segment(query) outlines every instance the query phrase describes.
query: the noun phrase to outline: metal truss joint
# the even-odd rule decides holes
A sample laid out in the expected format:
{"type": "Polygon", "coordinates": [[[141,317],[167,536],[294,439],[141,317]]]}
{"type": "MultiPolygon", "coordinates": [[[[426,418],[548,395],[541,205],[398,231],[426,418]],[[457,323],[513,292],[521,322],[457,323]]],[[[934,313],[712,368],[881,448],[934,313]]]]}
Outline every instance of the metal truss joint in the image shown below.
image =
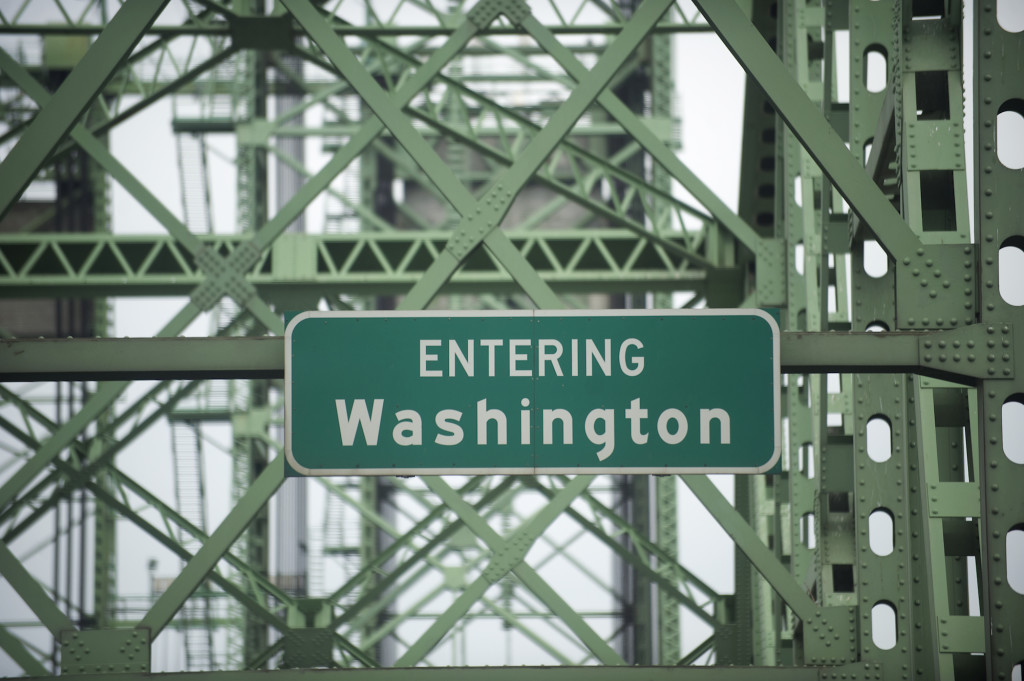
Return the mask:
{"type": "Polygon", "coordinates": [[[1010,323],[984,323],[923,335],[919,339],[919,355],[923,373],[940,375],[951,374],[978,379],[1013,379],[1015,374],[1014,367],[1014,353],[1013,328],[1010,323]]]}
{"type": "Polygon", "coordinates": [[[530,9],[524,0],[480,0],[470,11],[467,15],[467,19],[479,29],[485,29],[501,14],[505,15],[515,26],[520,26],[525,19],[530,16],[530,9]]]}
{"type": "Polygon", "coordinates": [[[513,191],[506,190],[499,184],[494,191],[488,192],[486,196],[477,203],[474,212],[465,218],[446,244],[446,248],[456,259],[460,261],[471,253],[477,246],[491,231],[497,227],[508,206],[514,197],[513,191]]]}
{"type": "Polygon", "coordinates": [[[967,244],[934,244],[920,246],[897,261],[896,276],[896,301],[897,323],[899,328],[913,330],[946,329],[968,325],[975,319],[977,294],[975,245],[967,244]]]}
{"type": "Polygon", "coordinates": [[[818,609],[812,617],[802,623],[804,635],[805,662],[812,665],[838,665],[855,661],[857,657],[858,626],[856,609],[852,607],[828,607],[818,609]]]}
{"type": "Polygon", "coordinates": [[[61,674],[146,673],[150,672],[150,631],[145,628],[128,629],[67,630],[61,632],[60,638],[61,658],[61,674]]]}
{"type": "Polygon", "coordinates": [[[522,532],[517,532],[503,548],[496,553],[488,566],[483,573],[484,578],[491,584],[495,584],[522,562],[533,543],[533,538],[522,532]]]}
{"type": "Polygon", "coordinates": [[[325,599],[306,598],[297,600],[288,606],[287,619],[289,629],[284,636],[284,652],[282,665],[287,668],[304,668],[333,666],[333,653],[334,632],[330,625],[333,615],[331,602],[325,599]]]}
{"type": "Polygon", "coordinates": [[[212,246],[207,245],[196,254],[196,263],[206,276],[205,281],[196,288],[191,297],[194,303],[202,310],[209,310],[225,295],[229,296],[243,307],[257,295],[255,287],[245,279],[245,273],[255,264],[259,257],[259,249],[248,240],[239,243],[227,258],[222,257],[212,246]]]}

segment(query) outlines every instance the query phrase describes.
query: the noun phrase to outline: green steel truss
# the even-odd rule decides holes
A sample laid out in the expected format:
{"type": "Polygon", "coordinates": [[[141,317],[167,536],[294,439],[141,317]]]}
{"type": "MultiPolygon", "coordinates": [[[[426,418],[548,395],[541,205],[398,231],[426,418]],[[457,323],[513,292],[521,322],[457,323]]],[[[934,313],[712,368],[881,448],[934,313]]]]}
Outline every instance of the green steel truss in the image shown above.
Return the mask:
{"type": "MultiPolygon", "coordinates": [[[[0,247],[0,260],[5,271],[0,280],[5,297],[52,297],[75,287],[85,296],[131,295],[190,295],[206,277],[192,254],[170,237],[117,236],[110,234],[43,234],[9,236],[0,247]]],[[[282,290],[305,290],[319,298],[350,294],[402,293],[414,285],[443,250],[451,233],[437,230],[394,231],[369,234],[284,234],[264,251],[244,276],[260,293],[271,296],[282,290]]],[[[703,290],[705,270],[688,266],[686,259],[688,240],[683,234],[648,239],[624,229],[510,231],[509,240],[517,252],[556,289],[580,293],[597,292],[703,290]]],[[[447,291],[513,293],[520,288],[492,254],[478,250],[450,280],[447,291]]],[[[241,236],[201,236],[203,247],[227,256],[246,240],[241,236]]]]}
{"type": "Polygon", "coordinates": [[[1002,2],[868,0],[643,2],[480,0],[365,2],[211,0],[19,1],[0,7],[0,330],[15,335],[28,309],[58,338],[0,340],[0,671],[5,675],[146,678],[164,670],[225,679],[260,668],[275,676],[470,677],[1019,679],[1024,658],[1024,434],[1013,425],[1024,409],[1023,311],[1012,264],[1024,248],[1024,186],[1012,125],[1024,124],[1024,21],[1002,2]],[[783,333],[785,451],[781,473],[716,481],[706,478],[507,477],[285,480],[281,443],[282,314],[299,309],[496,309],[707,306],[779,308],[783,333]],[[680,159],[673,48],[715,33],[746,73],[738,210],[680,159]],[[177,139],[180,209],[113,150],[122,126],[165,106],[177,139]],[[110,335],[105,298],[173,297],[176,309],[148,339],[65,339],[65,335],[110,335]],[[731,589],[692,567],[706,546],[686,538],[683,499],[694,501],[734,544],[731,589]],[[142,223],[127,225],[108,209],[113,185],[144,209],[142,223]],[[48,306],[85,312],[89,325],[52,324],[48,306]],[[146,477],[175,451],[175,482],[146,477]],[[236,203],[229,225],[210,208],[227,195],[236,203]],[[138,570],[140,552],[160,556],[160,574],[138,570]],[[182,338],[200,319],[211,338],[182,338]]]}

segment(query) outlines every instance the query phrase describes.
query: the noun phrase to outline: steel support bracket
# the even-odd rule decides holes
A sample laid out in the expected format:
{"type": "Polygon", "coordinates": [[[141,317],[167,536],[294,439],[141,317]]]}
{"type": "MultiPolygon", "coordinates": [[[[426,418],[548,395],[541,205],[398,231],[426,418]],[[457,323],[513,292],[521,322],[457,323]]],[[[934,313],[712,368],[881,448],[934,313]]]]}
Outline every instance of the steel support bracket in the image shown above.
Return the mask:
{"type": "Polygon", "coordinates": [[[899,329],[920,330],[953,328],[970,323],[975,318],[977,294],[975,267],[975,246],[968,244],[935,244],[918,246],[911,254],[905,254],[896,264],[896,302],[897,322],[899,329]]]}
{"type": "Polygon", "coordinates": [[[920,364],[923,374],[930,375],[973,378],[978,379],[1014,379],[1013,332],[1011,323],[998,324],[973,324],[964,327],[921,335],[918,340],[920,364]]]}
{"type": "Polygon", "coordinates": [[[191,297],[196,306],[205,311],[210,309],[225,295],[230,296],[242,308],[257,295],[255,287],[245,278],[245,273],[253,267],[260,257],[260,250],[250,241],[242,241],[225,259],[212,246],[207,245],[196,254],[196,263],[206,276],[206,280],[196,288],[191,297]]]}
{"type": "Polygon", "coordinates": [[[287,668],[308,668],[333,666],[333,654],[334,632],[331,626],[333,611],[331,602],[326,599],[306,598],[297,600],[287,609],[287,622],[289,629],[284,636],[284,651],[282,665],[287,668]]]}
{"type": "Polygon", "coordinates": [[[506,16],[514,25],[519,26],[531,13],[527,4],[522,0],[480,0],[467,14],[467,19],[479,29],[485,29],[500,15],[506,16]]]}
{"type": "Polygon", "coordinates": [[[930,518],[951,518],[962,519],[966,517],[976,518],[981,514],[980,491],[976,483],[956,482],[938,482],[929,484],[928,493],[928,513],[930,518]]]}
{"type": "Polygon", "coordinates": [[[985,618],[978,616],[962,616],[950,616],[939,618],[939,633],[941,650],[945,653],[972,653],[985,648],[985,618]]]}
{"type": "Polygon", "coordinates": [[[61,674],[150,673],[150,631],[145,628],[127,629],[67,630],[60,633],[61,665],[61,674]]]}
{"type": "Polygon", "coordinates": [[[535,538],[524,532],[520,531],[511,537],[508,541],[494,556],[483,573],[484,578],[491,584],[497,583],[520,564],[533,544],[535,538]]]}
{"type": "Polygon", "coordinates": [[[855,607],[838,606],[818,609],[812,617],[802,623],[805,663],[817,666],[845,664],[857,660],[857,646],[858,636],[857,613],[855,607]]]}

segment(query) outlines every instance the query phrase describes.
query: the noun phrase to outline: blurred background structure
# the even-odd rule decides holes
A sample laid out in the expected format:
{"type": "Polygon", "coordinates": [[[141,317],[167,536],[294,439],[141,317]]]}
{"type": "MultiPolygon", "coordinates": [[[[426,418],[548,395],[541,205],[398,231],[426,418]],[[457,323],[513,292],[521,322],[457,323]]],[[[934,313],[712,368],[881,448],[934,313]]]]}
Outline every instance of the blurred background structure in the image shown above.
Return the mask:
{"type": "Polygon", "coordinates": [[[389,0],[10,0],[0,4],[0,642],[0,675],[104,675],[137,680],[165,670],[228,678],[243,670],[335,669],[354,676],[377,666],[414,681],[423,674],[575,677],[581,665],[623,668],[583,672],[648,679],[649,666],[672,666],[678,678],[1021,679],[1024,638],[1024,247],[1024,9],[1010,0],[739,0],[389,0]],[[754,476],[500,476],[417,478],[285,478],[282,451],[284,313],[301,310],[502,310],[532,308],[762,308],[779,310],[784,381],[782,471],[754,476]]]}

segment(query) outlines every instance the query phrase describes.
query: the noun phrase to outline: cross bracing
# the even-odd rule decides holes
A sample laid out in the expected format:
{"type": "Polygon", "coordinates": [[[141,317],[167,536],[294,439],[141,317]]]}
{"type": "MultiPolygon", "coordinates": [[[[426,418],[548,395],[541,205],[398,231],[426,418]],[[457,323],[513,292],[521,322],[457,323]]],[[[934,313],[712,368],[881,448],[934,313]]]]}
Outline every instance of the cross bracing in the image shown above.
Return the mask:
{"type": "Polygon", "coordinates": [[[1012,427],[1023,401],[1014,330],[1021,320],[1011,264],[1021,249],[1019,143],[1021,22],[1007,2],[696,2],[395,2],[33,2],[0,8],[0,293],[4,334],[55,339],[9,341],[0,355],[3,473],[0,496],[3,670],[35,676],[223,670],[393,667],[392,675],[480,674],[466,664],[510,665],[487,674],[811,677],[1019,678],[1022,579],[1021,434],[1012,427]],[[280,453],[283,313],[303,309],[683,306],[779,308],[783,337],[785,447],[782,473],[731,479],[724,493],[707,478],[504,477],[285,481],[280,453]],[[672,48],[716,34],[746,72],[738,209],[680,158],[672,48]],[[157,133],[177,135],[177,175],[153,183],[116,148],[119,132],[174,98],[173,113],[157,133]],[[685,503],[696,503],[736,548],[727,585],[693,567],[710,542],[689,536],[685,503]],[[153,308],[158,339],[82,340],[118,334],[108,298],[168,297],[175,308],[153,308]],[[130,226],[109,206],[112,186],[143,208],[130,226]],[[151,477],[171,456],[172,435],[182,469],[175,486],[151,477]],[[190,339],[199,321],[217,339],[190,339]],[[140,550],[162,558],[145,569],[140,550]]]}

